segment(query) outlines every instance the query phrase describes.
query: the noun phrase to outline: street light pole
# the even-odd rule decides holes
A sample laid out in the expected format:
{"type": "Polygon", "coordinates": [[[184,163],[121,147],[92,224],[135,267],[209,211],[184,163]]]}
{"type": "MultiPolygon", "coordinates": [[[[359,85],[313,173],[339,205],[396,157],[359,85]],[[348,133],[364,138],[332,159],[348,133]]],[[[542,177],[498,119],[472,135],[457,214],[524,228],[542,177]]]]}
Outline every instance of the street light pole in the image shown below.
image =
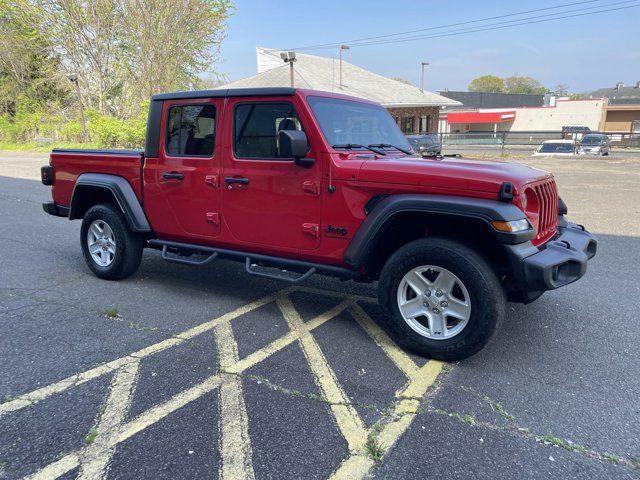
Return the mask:
{"type": "Polygon", "coordinates": [[[290,68],[290,83],[291,87],[294,87],[294,63],[297,60],[296,55],[294,51],[289,51],[287,52],[281,52],[280,55],[284,62],[289,64],[290,68]]]}
{"type": "Polygon", "coordinates": [[[349,46],[345,45],[341,45],[339,49],[339,88],[343,89],[342,88],[343,85],[342,80],[342,51],[345,50],[349,50],[350,48],[349,46]]]}
{"type": "Polygon", "coordinates": [[[424,92],[424,67],[429,65],[429,63],[427,62],[421,62],[421,92],[424,92]]]}
{"type": "Polygon", "coordinates": [[[74,73],[66,75],[68,79],[75,87],[78,99],[80,115],[83,128],[83,140],[88,142],[89,138],[84,111],[84,106],[82,100],[81,95],[78,78],[78,74],[74,73]]]}

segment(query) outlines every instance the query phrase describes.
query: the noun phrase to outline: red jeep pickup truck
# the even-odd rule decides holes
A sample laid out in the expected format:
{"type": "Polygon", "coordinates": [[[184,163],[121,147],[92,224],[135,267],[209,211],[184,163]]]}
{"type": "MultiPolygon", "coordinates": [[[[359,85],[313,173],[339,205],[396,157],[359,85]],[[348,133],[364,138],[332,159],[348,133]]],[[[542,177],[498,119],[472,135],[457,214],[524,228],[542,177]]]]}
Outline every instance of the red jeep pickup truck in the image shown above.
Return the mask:
{"type": "Polygon", "coordinates": [[[580,279],[597,248],[597,240],[581,226],[568,222],[552,175],[523,165],[416,155],[388,112],[382,106],[360,99],[325,92],[288,88],[257,88],[168,93],[154,96],[150,105],[145,151],[93,150],[54,150],[42,173],[43,184],[52,186],[53,201],[43,204],[46,213],[82,221],[80,242],[88,267],[101,279],[120,279],[133,274],[139,266],[144,247],[158,249],[165,260],[200,266],[220,257],[245,262],[246,273],[298,283],[315,273],[367,282],[378,281],[379,303],[387,309],[387,327],[406,347],[430,357],[447,360],[462,359],[482,349],[504,317],[506,300],[529,303],[545,292],[580,279]]]}

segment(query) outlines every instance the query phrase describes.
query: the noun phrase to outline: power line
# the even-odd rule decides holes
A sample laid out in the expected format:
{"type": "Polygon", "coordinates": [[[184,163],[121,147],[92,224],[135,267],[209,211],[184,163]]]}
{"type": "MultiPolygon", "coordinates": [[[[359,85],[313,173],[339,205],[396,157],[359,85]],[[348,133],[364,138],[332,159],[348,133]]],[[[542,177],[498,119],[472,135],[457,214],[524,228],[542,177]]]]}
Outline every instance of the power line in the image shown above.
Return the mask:
{"type": "Polygon", "coordinates": [[[590,12],[579,13],[570,15],[554,16],[550,18],[545,18],[537,20],[529,21],[518,20],[517,23],[510,23],[506,25],[486,27],[448,32],[440,34],[411,37],[401,39],[371,42],[356,43],[349,46],[362,46],[388,44],[400,43],[425,39],[441,38],[479,32],[496,30],[518,26],[549,22],[568,18],[572,18],[598,14],[607,12],[623,10],[640,6],[640,2],[635,4],[614,8],[606,9],[590,12]]]}
{"type": "MultiPolygon", "coordinates": [[[[466,21],[401,32],[369,37],[365,37],[338,42],[312,45],[302,47],[287,49],[288,50],[297,50],[301,51],[306,50],[326,49],[332,47],[336,47],[342,44],[358,45],[362,42],[362,45],[375,44],[374,41],[370,43],[366,41],[408,35],[414,33],[441,29],[484,22],[492,20],[524,15],[544,11],[555,10],[572,6],[599,2],[603,0],[586,0],[582,1],[567,3],[554,6],[501,15],[466,21]]],[[[602,8],[613,4],[606,4],[587,8],[602,8]]],[[[514,19],[512,22],[521,21],[525,19],[514,19]]],[[[566,12],[557,12],[551,15],[559,13],[568,13],[566,12]]],[[[485,25],[478,27],[487,27],[485,25]]]]}

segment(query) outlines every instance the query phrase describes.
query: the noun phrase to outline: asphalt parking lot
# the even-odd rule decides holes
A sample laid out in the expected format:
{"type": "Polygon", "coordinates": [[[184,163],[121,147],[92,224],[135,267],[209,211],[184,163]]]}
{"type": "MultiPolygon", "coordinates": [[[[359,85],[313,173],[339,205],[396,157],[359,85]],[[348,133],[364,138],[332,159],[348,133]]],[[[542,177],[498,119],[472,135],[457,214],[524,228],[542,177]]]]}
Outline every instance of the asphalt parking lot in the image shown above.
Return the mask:
{"type": "Polygon", "coordinates": [[[138,274],[122,282],[106,282],[93,277],[85,266],[79,247],[80,223],[47,216],[40,207],[50,191],[39,183],[39,166],[47,161],[44,154],[0,152],[0,431],[0,479],[33,478],[375,478],[640,478],[640,323],[638,317],[640,286],[640,158],[628,157],[523,160],[554,173],[571,219],[584,224],[600,238],[599,251],[582,281],[545,295],[529,306],[509,305],[508,319],[489,346],[470,359],[452,365],[406,355],[378,326],[374,287],[316,277],[297,287],[244,275],[242,265],[223,261],[199,268],[165,263],[155,251],[146,252],[138,274]]]}

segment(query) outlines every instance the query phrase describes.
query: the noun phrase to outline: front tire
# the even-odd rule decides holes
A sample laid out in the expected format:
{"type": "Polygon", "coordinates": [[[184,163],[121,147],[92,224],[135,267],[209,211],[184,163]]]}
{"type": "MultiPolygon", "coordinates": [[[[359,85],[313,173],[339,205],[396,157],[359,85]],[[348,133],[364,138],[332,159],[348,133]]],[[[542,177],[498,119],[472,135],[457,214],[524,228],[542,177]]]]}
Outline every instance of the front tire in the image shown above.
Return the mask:
{"type": "Polygon", "coordinates": [[[94,206],[87,211],[82,222],[80,239],[85,260],[90,270],[99,278],[110,280],[116,280],[125,278],[133,274],[138,268],[142,258],[144,242],[143,238],[131,231],[121,212],[111,204],[100,204],[94,206]]]}
{"type": "Polygon", "coordinates": [[[502,321],[506,312],[506,299],[504,291],[492,269],[478,253],[458,241],[441,238],[426,238],[411,242],[400,249],[387,261],[381,273],[378,288],[379,303],[387,310],[387,324],[392,333],[404,346],[421,355],[440,360],[452,361],[464,359],[478,352],[487,344],[502,321]]]}

